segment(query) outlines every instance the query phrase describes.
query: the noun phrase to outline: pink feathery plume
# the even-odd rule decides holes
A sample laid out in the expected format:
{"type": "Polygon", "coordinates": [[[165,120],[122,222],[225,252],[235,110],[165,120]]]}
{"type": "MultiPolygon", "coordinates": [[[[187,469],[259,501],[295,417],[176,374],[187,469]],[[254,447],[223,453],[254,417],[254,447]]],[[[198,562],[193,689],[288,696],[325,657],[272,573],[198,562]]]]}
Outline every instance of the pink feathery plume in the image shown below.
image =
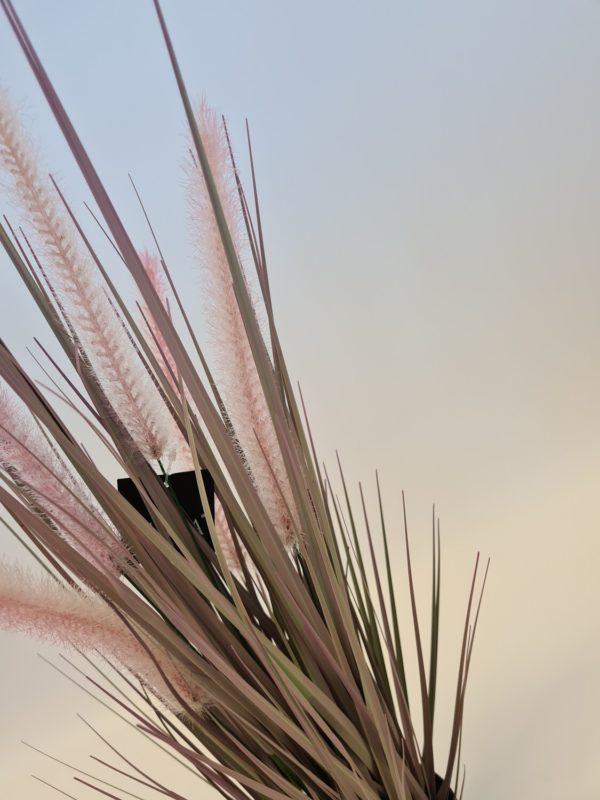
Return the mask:
{"type": "Polygon", "coordinates": [[[41,173],[34,156],[34,151],[4,90],[0,89],[0,163],[12,178],[12,190],[16,201],[25,213],[28,221],[34,228],[35,242],[43,258],[85,355],[116,413],[147,460],[170,460],[175,424],[157,389],[132,347],[101,286],[97,283],[95,269],[89,253],[80,246],[77,230],[66,212],[49,180],[41,173]]]}
{"type": "MultiPolygon", "coordinates": [[[[161,331],[145,302],[140,299],[140,305],[145,326],[149,329],[150,335],[148,342],[167,379],[175,391],[179,391],[179,387],[174,378],[177,374],[176,365],[161,331]]],[[[215,530],[230,570],[238,572],[241,570],[238,556],[225,514],[224,510],[219,500],[215,498],[215,511],[214,518],[215,530]]],[[[139,253],[140,259],[157,295],[165,309],[169,309],[168,294],[163,270],[158,258],[145,250],[139,253]]],[[[193,468],[193,463],[190,455],[188,455],[189,464],[185,468],[189,469],[193,468]]],[[[180,460],[178,451],[178,461],[180,460]]]]}
{"type": "Polygon", "coordinates": [[[32,505],[52,521],[61,535],[86,558],[95,560],[97,565],[116,573],[126,557],[126,550],[108,523],[100,514],[83,484],[79,481],[54,449],[26,410],[22,408],[0,386],[0,465],[11,477],[32,505]]]}
{"type": "MultiPolygon", "coordinates": [[[[216,348],[220,357],[219,374],[223,398],[235,432],[236,442],[243,456],[260,498],[276,529],[286,545],[292,545],[297,539],[293,497],[277,438],[262,389],[235,295],[227,259],[202,172],[194,162],[187,163],[188,195],[196,247],[207,282],[208,315],[216,348]]],[[[232,238],[238,254],[242,254],[243,244],[241,208],[223,124],[215,112],[203,102],[199,106],[196,118],[232,238]]]]}
{"type": "MultiPolygon", "coordinates": [[[[49,578],[35,577],[14,565],[0,564],[0,628],[28,634],[62,647],[72,647],[87,652],[98,651],[110,661],[117,661],[134,675],[175,713],[181,713],[182,709],[150,656],[121,619],[99,598],[86,595],[76,589],[65,589],[49,578]]],[[[160,646],[138,631],[169,681],[190,707],[200,712],[207,705],[207,697],[188,670],[182,666],[176,666],[160,646]]]]}
{"type": "MultiPolygon", "coordinates": [[[[174,390],[178,392],[180,388],[177,384],[177,367],[160,328],[156,322],[146,303],[140,299],[140,305],[143,316],[143,326],[149,330],[148,344],[162,369],[166,378],[174,390]]],[[[145,250],[139,252],[139,256],[147,275],[156,293],[164,308],[168,311],[169,309],[167,288],[165,284],[164,275],[158,258],[145,250]]]]}
{"type": "Polygon", "coordinates": [[[223,507],[217,498],[215,498],[215,511],[214,516],[215,530],[229,569],[233,572],[241,573],[241,567],[238,555],[230,529],[225,514],[223,507]]]}
{"type": "MultiPolygon", "coordinates": [[[[179,393],[179,386],[177,382],[178,371],[177,366],[160,328],[146,303],[140,298],[140,306],[143,318],[140,330],[148,329],[147,342],[165,377],[175,392],[179,393]]],[[[168,294],[164,273],[159,259],[147,251],[141,251],[139,255],[143,266],[165,310],[169,311],[168,294]]],[[[173,445],[173,459],[175,468],[185,470],[193,469],[193,461],[190,451],[188,442],[179,428],[175,426],[173,445]]]]}

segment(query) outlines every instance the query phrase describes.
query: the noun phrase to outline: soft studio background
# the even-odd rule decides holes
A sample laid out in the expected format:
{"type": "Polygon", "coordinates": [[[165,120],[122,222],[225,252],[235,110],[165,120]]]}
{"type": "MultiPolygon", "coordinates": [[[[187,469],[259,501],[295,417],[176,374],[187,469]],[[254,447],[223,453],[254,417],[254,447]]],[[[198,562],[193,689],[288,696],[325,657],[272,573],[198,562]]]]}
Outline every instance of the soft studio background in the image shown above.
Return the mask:
{"type": "MultiPolygon", "coordinates": [[[[476,549],[492,559],[467,701],[464,750],[467,800],[598,798],[600,629],[598,615],[600,432],[600,4],[591,0],[507,0],[503,2],[277,3],[165,1],[164,8],[190,89],[227,113],[241,157],[243,116],[252,124],[277,317],[291,369],[304,388],[321,456],[333,470],[336,446],[350,477],[372,488],[374,468],[380,469],[390,522],[400,523],[399,491],[405,488],[423,611],[429,604],[430,503],[435,501],[442,518],[442,649],[438,758],[446,756],[447,729],[468,580],[476,549]]],[[[141,245],[150,243],[126,177],[131,170],[142,189],[169,259],[202,331],[201,281],[194,269],[186,223],[180,162],[185,144],[183,115],[150,2],[18,0],[16,5],[95,163],[141,245]]],[[[73,783],[70,772],[19,744],[21,739],[91,772],[97,771],[89,753],[117,762],[76,713],[176,784],[174,762],[158,758],[132,731],[37,658],[37,651],[57,661],[53,649],[0,633],[0,786],[3,796],[29,800],[57,795],[28,776],[33,772],[82,799],[98,795],[73,783]]],[[[45,163],[59,174],[77,208],[87,195],[6,22],[0,19],[0,79],[26,105],[45,163]]],[[[0,256],[2,337],[21,355],[34,335],[48,335],[5,258],[0,256]]],[[[178,785],[194,800],[213,797],[212,792],[183,770],[178,785]]],[[[7,532],[1,532],[0,552],[27,561],[7,532]]],[[[406,566],[399,535],[394,554],[403,588],[406,566]]]]}

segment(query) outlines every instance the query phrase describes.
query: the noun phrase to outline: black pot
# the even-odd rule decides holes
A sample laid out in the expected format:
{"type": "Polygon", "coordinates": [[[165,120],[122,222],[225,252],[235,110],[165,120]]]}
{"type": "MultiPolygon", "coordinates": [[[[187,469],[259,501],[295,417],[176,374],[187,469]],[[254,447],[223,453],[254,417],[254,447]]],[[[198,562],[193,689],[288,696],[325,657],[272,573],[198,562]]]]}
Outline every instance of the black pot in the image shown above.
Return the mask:
{"type": "MultiPolygon", "coordinates": [[[[443,783],[443,778],[435,772],[436,791],[439,791],[443,783]]],[[[456,800],[456,796],[450,787],[447,796],[447,800],[456,800]]]]}
{"type": "MultiPolygon", "coordinates": [[[[165,490],[170,492],[190,520],[199,530],[212,548],[212,543],[204,513],[195,472],[193,470],[170,474],[166,484],[164,474],[156,477],[165,484],[165,490]]],[[[122,478],[117,481],[118,491],[148,522],[152,523],[152,518],[134,482],[129,478],[122,478]]],[[[214,518],[214,485],[213,480],[208,470],[203,469],[201,473],[208,500],[211,513],[214,518]]]]}

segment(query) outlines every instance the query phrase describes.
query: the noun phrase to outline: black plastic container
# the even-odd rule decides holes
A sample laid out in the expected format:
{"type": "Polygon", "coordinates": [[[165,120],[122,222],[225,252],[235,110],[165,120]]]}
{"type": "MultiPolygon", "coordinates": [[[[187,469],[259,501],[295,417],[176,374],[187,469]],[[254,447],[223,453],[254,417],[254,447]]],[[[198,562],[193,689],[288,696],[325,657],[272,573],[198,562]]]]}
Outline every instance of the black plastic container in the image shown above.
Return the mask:
{"type": "MultiPolygon", "coordinates": [[[[435,772],[436,787],[436,791],[439,791],[443,783],[443,778],[435,772]]],[[[456,800],[456,796],[450,787],[447,796],[448,800],[456,800]]]]}
{"type": "MultiPolygon", "coordinates": [[[[190,520],[198,528],[205,539],[212,548],[212,543],[205,517],[194,470],[169,474],[168,481],[165,487],[174,497],[190,520]]],[[[136,486],[130,478],[122,478],[117,481],[118,491],[148,522],[152,523],[152,518],[136,486]]],[[[214,482],[208,470],[202,470],[201,473],[208,500],[211,513],[214,518],[214,482]]],[[[165,475],[159,475],[158,478],[164,483],[165,475]]]]}

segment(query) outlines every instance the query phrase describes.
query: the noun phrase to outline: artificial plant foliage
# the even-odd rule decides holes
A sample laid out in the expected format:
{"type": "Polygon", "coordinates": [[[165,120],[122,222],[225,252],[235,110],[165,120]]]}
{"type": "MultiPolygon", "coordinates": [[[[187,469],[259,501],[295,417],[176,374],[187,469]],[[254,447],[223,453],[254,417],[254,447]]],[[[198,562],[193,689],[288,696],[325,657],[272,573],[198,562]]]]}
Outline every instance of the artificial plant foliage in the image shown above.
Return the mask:
{"type": "MultiPolygon", "coordinates": [[[[462,796],[460,753],[464,699],[483,586],[476,597],[478,557],[468,595],[448,752],[442,758],[433,748],[440,610],[440,537],[434,513],[431,614],[427,642],[417,608],[406,521],[403,532],[413,634],[399,631],[398,576],[391,566],[387,528],[378,481],[377,533],[364,501],[354,509],[340,464],[340,497],[319,460],[300,394],[294,390],[280,343],[272,302],[251,147],[249,153],[251,192],[245,193],[224,120],[203,102],[195,106],[189,98],[159,3],[154,5],[189,127],[189,152],[184,154],[191,234],[208,301],[204,304],[217,363],[211,366],[147,214],[153,248],[141,251],[133,244],[10,1],[0,2],[97,205],[98,223],[115,248],[117,268],[127,270],[135,285],[136,302],[114,289],[110,265],[100,257],[57,182],[41,166],[7,90],[0,92],[0,161],[9,185],[11,208],[0,228],[6,258],[18,272],[64,354],[62,364],[38,341],[35,368],[45,372],[43,386],[3,342],[0,346],[0,498],[12,529],[37,559],[36,571],[17,573],[6,563],[0,570],[0,622],[5,628],[27,632],[95,657],[98,653],[123,674],[132,691],[132,703],[116,697],[109,681],[98,685],[110,701],[125,709],[138,728],[185,760],[198,776],[227,797],[279,800],[444,800],[462,796]],[[174,478],[184,472],[192,482],[197,513],[187,509],[174,478]],[[118,465],[130,495],[110,482],[99,463],[108,457],[118,465]],[[409,691],[404,660],[408,647],[415,648],[419,683],[409,691]],[[89,440],[80,444],[70,421],[76,416],[85,422],[89,440]],[[378,563],[376,536],[383,542],[384,562],[378,563]],[[416,731],[415,708],[423,721],[416,731]]],[[[151,788],[167,796],[182,797],[149,776],[151,788]]]]}

